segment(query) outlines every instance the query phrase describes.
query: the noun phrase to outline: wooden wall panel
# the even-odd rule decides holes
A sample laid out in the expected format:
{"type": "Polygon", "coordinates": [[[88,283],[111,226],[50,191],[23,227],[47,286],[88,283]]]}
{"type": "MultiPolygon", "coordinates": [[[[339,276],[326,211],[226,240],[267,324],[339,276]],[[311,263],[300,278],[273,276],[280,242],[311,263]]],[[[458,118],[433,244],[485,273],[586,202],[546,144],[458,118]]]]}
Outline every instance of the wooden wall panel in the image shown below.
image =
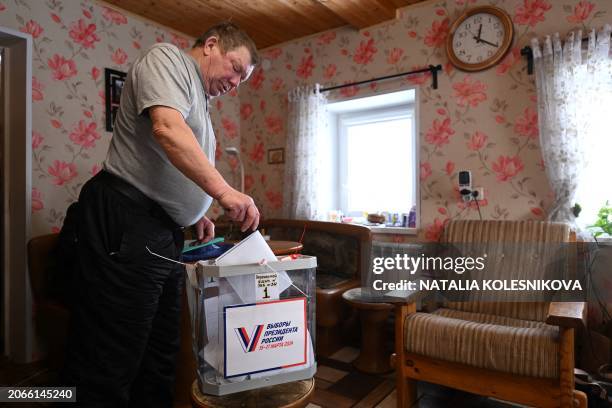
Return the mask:
{"type": "Polygon", "coordinates": [[[414,2],[416,0],[234,0],[230,1],[224,0],[103,0],[108,4],[135,14],[196,38],[208,27],[220,21],[230,20],[235,22],[249,33],[260,49],[346,25],[362,28],[395,18],[396,9],[414,2]]]}

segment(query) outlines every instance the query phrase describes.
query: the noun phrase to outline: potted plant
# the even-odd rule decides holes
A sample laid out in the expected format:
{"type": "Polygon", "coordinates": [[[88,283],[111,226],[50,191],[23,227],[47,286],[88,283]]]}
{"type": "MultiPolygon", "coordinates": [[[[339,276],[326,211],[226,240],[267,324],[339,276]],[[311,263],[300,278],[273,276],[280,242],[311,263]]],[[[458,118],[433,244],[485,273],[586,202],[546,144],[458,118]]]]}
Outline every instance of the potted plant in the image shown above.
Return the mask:
{"type": "Polygon", "coordinates": [[[594,224],[587,227],[591,232],[595,238],[603,235],[605,237],[612,237],[612,206],[610,206],[608,201],[606,201],[605,205],[599,210],[596,222],[594,224]]]}

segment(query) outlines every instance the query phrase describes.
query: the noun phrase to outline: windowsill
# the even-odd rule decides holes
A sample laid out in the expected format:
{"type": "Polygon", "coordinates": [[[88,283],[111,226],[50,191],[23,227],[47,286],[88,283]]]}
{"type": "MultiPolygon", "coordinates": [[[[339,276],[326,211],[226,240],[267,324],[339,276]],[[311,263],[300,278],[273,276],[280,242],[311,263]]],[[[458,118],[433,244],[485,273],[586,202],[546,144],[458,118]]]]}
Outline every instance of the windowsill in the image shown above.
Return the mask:
{"type": "Polygon", "coordinates": [[[399,227],[378,227],[368,226],[372,233],[383,234],[409,235],[417,235],[417,228],[399,227]]]}
{"type": "Polygon", "coordinates": [[[602,246],[612,246],[612,237],[601,237],[597,238],[597,243],[602,246]]]}

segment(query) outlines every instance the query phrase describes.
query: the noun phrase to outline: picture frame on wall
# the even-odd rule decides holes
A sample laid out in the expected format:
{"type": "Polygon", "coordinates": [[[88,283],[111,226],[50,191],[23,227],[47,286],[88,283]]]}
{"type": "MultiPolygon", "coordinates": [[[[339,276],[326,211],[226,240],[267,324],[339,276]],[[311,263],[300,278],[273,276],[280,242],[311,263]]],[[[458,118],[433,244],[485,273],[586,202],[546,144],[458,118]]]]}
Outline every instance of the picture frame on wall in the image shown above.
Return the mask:
{"type": "Polygon", "coordinates": [[[268,149],[268,164],[282,164],[285,162],[284,155],[284,148],[275,148],[273,149],[268,149]]]}
{"type": "Polygon", "coordinates": [[[106,105],[105,109],[106,115],[106,131],[113,132],[113,126],[120,103],[121,94],[125,81],[126,73],[108,68],[105,68],[105,99],[106,105]]]}

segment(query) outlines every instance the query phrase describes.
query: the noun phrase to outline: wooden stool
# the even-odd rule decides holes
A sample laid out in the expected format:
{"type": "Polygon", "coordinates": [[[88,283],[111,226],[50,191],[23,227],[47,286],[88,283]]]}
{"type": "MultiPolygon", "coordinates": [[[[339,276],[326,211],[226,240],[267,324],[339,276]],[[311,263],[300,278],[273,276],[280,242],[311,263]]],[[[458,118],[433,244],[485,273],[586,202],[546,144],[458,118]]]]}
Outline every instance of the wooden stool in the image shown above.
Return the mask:
{"type": "Polygon", "coordinates": [[[361,288],[354,288],[343,293],[343,299],[354,308],[358,310],[361,323],[361,349],[358,358],[352,363],[358,370],[366,373],[375,374],[385,373],[391,371],[390,360],[390,353],[385,349],[384,328],[384,323],[388,320],[390,310],[394,307],[388,303],[378,303],[368,302],[366,297],[362,295],[361,288]]]}
{"type": "Polygon", "coordinates": [[[302,408],[307,405],[314,391],[314,378],[305,380],[276,385],[237,393],[224,396],[215,396],[202,394],[197,384],[197,380],[192,383],[191,398],[193,408],[302,408]]]}

